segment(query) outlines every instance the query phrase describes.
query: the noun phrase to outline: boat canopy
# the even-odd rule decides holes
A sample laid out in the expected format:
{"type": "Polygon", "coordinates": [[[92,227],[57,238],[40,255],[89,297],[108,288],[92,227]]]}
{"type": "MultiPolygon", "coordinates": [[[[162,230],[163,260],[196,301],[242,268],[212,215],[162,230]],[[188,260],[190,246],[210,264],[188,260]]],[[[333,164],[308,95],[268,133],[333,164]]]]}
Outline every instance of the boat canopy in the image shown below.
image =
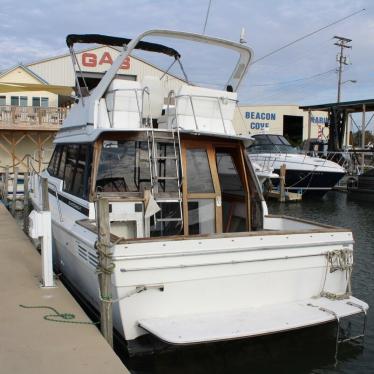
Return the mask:
{"type": "MultiPolygon", "coordinates": [[[[99,44],[122,47],[130,43],[131,39],[126,38],[109,36],[98,34],[69,34],[66,38],[66,43],[69,48],[78,43],[99,44]]],[[[178,59],[182,56],[174,49],[161,44],[142,41],[139,41],[135,47],[137,49],[153,52],[162,53],[175,58],[178,59]]]]}

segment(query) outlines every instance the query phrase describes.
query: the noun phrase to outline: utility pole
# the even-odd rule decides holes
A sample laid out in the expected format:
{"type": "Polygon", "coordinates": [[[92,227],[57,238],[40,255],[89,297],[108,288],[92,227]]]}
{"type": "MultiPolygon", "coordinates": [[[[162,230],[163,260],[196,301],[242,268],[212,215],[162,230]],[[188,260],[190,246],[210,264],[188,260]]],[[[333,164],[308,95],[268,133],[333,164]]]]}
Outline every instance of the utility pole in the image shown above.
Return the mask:
{"type": "Polygon", "coordinates": [[[344,56],[344,49],[347,48],[352,48],[352,46],[348,45],[352,40],[350,39],[338,36],[334,36],[334,39],[337,39],[337,42],[333,44],[339,47],[340,47],[340,53],[338,53],[337,58],[337,62],[339,63],[338,74],[338,84],[337,101],[339,104],[341,97],[342,74],[342,69],[343,65],[348,65],[346,56],[344,56]]]}

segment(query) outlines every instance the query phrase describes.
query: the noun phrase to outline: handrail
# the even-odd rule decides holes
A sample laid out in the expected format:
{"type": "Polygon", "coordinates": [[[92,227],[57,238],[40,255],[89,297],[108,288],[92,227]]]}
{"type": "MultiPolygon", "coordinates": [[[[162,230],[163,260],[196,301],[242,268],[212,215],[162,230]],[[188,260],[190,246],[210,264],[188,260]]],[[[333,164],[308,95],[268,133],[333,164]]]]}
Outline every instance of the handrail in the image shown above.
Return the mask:
{"type": "Polygon", "coordinates": [[[58,191],[57,186],[49,181],[48,182],[48,186],[50,185],[54,188],[55,196],[57,201],[57,205],[59,214],[60,222],[64,222],[62,215],[61,207],[59,198],[58,193],[58,191]]]}
{"type": "MultiPolygon", "coordinates": [[[[111,93],[129,91],[133,91],[135,94],[136,101],[138,110],[139,120],[139,126],[141,127],[143,126],[143,122],[144,104],[144,95],[147,94],[148,96],[148,101],[150,106],[150,92],[148,87],[144,87],[142,88],[120,88],[111,90],[106,93],[111,93]],[[138,93],[139,92],[141,93],[142,101],[141,105],[140,107],[138,93]]],[[[115,103],[116,97],[114,94],[113,103],[113,107],[115,107],[115,103]]],[[[111,127],[113,127],[113,123],[111,123],[111,127]]]]}

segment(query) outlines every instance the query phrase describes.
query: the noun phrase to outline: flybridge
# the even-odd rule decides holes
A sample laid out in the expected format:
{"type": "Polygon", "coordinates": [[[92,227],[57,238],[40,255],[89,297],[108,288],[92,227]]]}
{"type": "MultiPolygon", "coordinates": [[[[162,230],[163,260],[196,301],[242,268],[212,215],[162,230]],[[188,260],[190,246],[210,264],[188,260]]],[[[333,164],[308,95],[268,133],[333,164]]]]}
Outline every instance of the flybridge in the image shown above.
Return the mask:
{"type": "Polygon", "coordinates": [[[181,130],[229,135],[236,135],[232,123],[237,99],[237,89],[247,71],[252,54],[250,49],[240,44],[219,39],[195,34],[163,30],[150,30],[133,39],[119,38],[100,35],[68,35],[67,40],[77,75],[77,88],[79,92],[79,102],[74,106],[64,124],[62,129],[93,125],[93,129],[138,129],[152,126],[156,128],[170,130],[177,127],[181,130]],[[149,36],[167,37],[214,45],[239,53],[239,58],[233,72],[226,85],[221,90],[199,87],[191,85],[181,61],[181,54],[174,49],[161,44],[145,42],[141,39],[149,36]],[[130,57],[133,49],[138,49],[165,54],[174,58],[174,63],[178,63],[185,78],[186,84],[182,85],[176,90],[170,90],[162,79],[167,74],[170,67],[161,78],[144,76],[138,81],[119,80],[117,76],[118,69],[130,68],[130,57]],[[118,46],[123,46],[123,50],[114,61],[109,52],[104,52],[101,56],[91,53],[83,53],[81,62],[84,67],[91,67],[107,64],[111,65],[97,86],[91,92],[87,86],[82,88],[80,83],[85,82],[79,62],[73,48],[75,43],[97,43],[118,46]]]}

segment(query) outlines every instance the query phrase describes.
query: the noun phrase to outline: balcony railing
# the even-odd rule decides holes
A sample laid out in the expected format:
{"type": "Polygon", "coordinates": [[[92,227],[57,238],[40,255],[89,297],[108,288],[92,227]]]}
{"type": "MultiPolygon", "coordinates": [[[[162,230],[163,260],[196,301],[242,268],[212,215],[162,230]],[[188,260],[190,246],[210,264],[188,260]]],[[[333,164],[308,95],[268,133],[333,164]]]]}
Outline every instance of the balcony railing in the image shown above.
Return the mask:
{"type": "Polygon", "coordinates": [[[68,111],[68,108],[48,107],[34,107],[10,106],[4,105],[6,106],[0,106],[0,129],[45,129],[58,130],[66,116],[68,111]]]}

